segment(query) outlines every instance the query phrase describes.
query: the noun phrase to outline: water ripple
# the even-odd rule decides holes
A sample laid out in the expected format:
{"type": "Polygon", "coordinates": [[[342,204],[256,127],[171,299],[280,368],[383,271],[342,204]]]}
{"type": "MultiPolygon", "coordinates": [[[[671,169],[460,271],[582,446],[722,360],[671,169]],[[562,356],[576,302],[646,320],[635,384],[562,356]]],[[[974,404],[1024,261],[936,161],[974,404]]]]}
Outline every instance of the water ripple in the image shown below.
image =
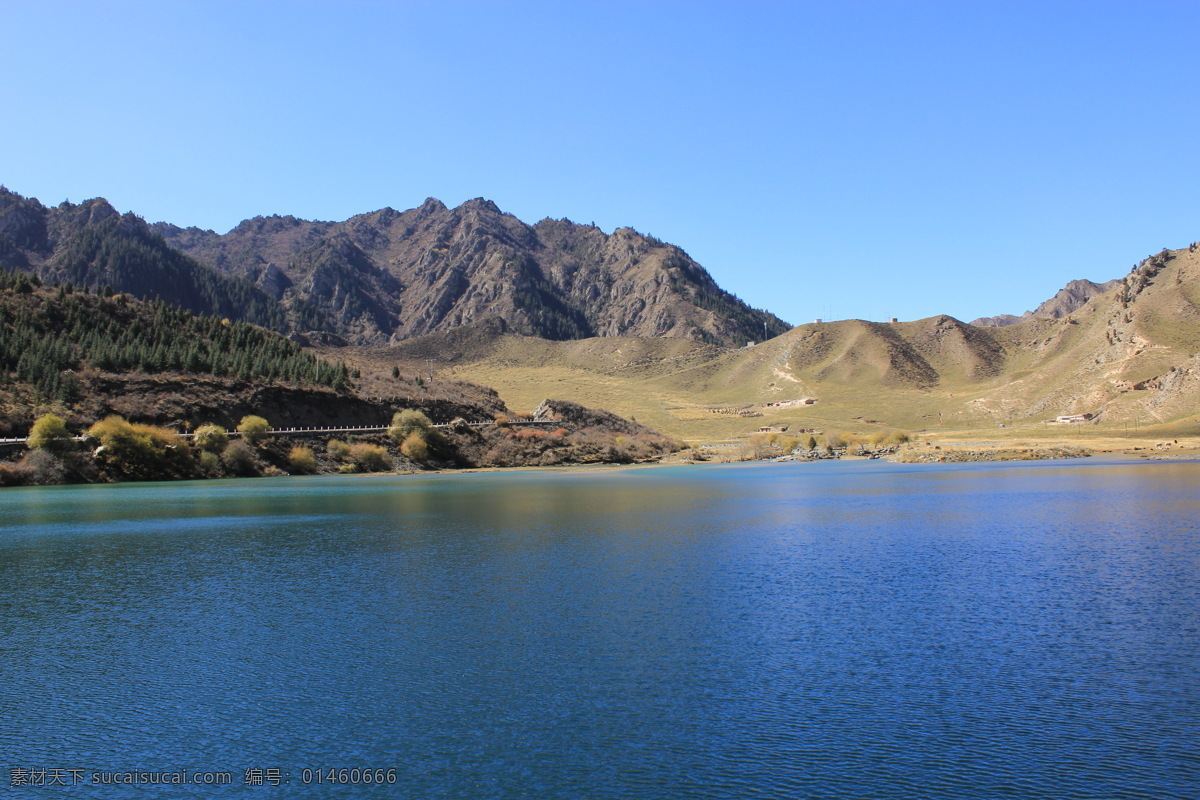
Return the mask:
{"type": "MultiPolygon", "coordinates": [[[[588,474],[562,473],[183,486],[63,489],[7,495],[0,514],[0,703],[0,748],[12,766],[232,770],[237,788],[186,788],[179,796],[220,797],[243,793],[243,769],[283,767],[295,776],[290,786],[253,788],[256,797],[447,798],[1183,798],[1200,785],[1200,537],[1197,465],[977,466],[931,470],[840,464],[588,474]],[[301,785],[298,770],[315,767],[395,767],[398,787],[301,785]]],[[[88,787],[87,797],[158,796],[150,788],[88,787]]]]}

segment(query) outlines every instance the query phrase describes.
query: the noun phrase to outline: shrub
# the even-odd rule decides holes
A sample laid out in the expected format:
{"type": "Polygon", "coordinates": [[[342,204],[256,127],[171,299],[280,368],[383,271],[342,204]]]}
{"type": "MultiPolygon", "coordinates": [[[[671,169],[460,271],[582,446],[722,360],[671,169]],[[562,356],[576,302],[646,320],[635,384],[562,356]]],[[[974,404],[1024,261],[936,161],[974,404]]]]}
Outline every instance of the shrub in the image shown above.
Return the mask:
{"type": "Polygon", "coordinates": [[[258,460],[251,445],[243,441],[234,441],[227,446],[219,458],[229,472],[235,475],[246,476],[258,474],[259,469],[258,460]]]}
{"type": "Polygon", "coordinates": [[[384,447],[367,443],[356,443],[349,446],[348,460],[357,467],[360,471],[371,472],[387,471],[392,469],[393,465],[384,447]]]}
{"type": "Polygon", "coordinates": [[[28,446],[35,450],[42,450],[60,454],[68,451],[74,445],[64,420],[53,414],[45,414],[34,423],[28,436],[28,446]]]}
{"type": "Polygon", "coordinates": [[[605,460],[612,463],[629,463],[632,459],[631,454],[627,451],[618,447],[614,444],[609,446],[605,452],[605,460]]]}
{"type": "Polygon", "coordinates": [[[200,450],[218,454],[224,450],[228,443],[229,438],[227,432],[223,427],[210,423],[202,425],[196,429],[193,439],[194,445],[200,450]]]}
{"type": "Polygon", "coordinates": [[[291,448],[288,458],[289,467],[294,474],[312,474],[318,472],[318,463],[314,453],[311,448],[304,446],[296,446],[291,448]]]}
{"type": "Polygon", "coordinates": [[[777,443],[777,437],[772,436],[763,438],[756,441],[752,436],[749,443],[751,449],[752,457],[757,460],[779,457],[784,454],[777,443]]]}
{"type": "Polygon", "coordinates": [[[561,451],[553,450],[548,450],[539,455],[538,464],[542,466],[547,466],[559,464],[564,461],[564,456],[561,451]]]}
{"type": "Polygon", "coordinates": [[[446,444],[446,439],[425,414],[418,410],[404,409],[394,415],[392,424],[388,431],[389,436],[401,447],[401,452],[413,461],[423,461],[429,458],[432,453],[440,452],[446,444]],[[421,453],[420,457],[410,455],[404,448],[410,440],[414,442],[411,447],[413,453],[421,453]],[[414,435],[417,439],[413,440],[414,435]]]}
{"type": "Polygon", "coordinates": [[[17,464],[5,463],[0,463],[0,486],[15,486],[25,484],[25,474],[17,464]]]}
{"type": "MultiPolygon", "coordinates": [[[[508,438],[524,441],[539,441],[549,438],[553,435],[543,430],[529,428],[528,428],[513,431],[507,434],[508,438]]],[[[622,442],[618,441],[619,445],[623,446],[622,442]]]]}
{"type": "Polygon", "coordinates": [[[496,414],[494,417],[494,422],[496,426],[502,427],[506,427],[510,425],[510,420],[508,416],[504,414],[496,414]]]}
{"type": "Polygon", "coordinates": [[[254,415],[249,415],[242,418],[236,430],[242,434],[243,439],[250,444],[254,445],[265,438],[270,429],[270,425],[264,418],[254,415]]]}
{"type": "Polygon", "coordinates": [[[25,482],[29,484],[46,485],[63,483],[65,471],[62,463],[50,450],[36,449],[25,455],[20,464],[20,469],[24,472],[25,482]]]}
{"type": "Polygon", "coordinates": [[[388,435],[399,445],[415,432],[426,434],[433,430],[433,424],[422,411],[411,409],[404,409],[394,414],[391,425],[388,430],[388,435]]]}
{"type": "Polygon", "coordinates": [[[206,475],[213,476],[217,475],[221,470],[221,463],[220,459],[216,453],[206,450],[202,450],[199,454],[199,462],[200,468],[206,475]]]}
{"type": "Polygon", "coordinates": [[[350,450],[350,446],[346,443],[342,441],[334,439],[330,439],[327,443],[327,453],[334,459],[338,461],[343,461],[348,458],[350,450]]]}
{"type": "Polygon", "coordinates": [[[186,446],[182,439],[173,431],[144,424],[134,424],[114,414],[94,424],[88,431],[88,435],[100,442],[100,447],[97,452],[97,460],[104,466],[125,477],[144,479],[158,479],[178,476],[181,472],[190,472],[189,460],[186,456],[186,446]]]}
{"type": "Polygon", "coordinates": [[[411,461],[422,462],[426,460],[429,456],[429,448],[425,440],[420,433],[414,432],[406,438],[401,446],[401,451],[403,455],[411,461]]]}

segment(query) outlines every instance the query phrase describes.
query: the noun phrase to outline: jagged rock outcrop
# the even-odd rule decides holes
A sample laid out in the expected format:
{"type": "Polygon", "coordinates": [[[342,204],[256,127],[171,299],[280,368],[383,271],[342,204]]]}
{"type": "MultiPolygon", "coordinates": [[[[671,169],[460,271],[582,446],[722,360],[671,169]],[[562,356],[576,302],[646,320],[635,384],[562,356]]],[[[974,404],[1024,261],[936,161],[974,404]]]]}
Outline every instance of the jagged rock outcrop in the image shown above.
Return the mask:
{"type": "Polygon", "coordinates": [[[653,435],[655,431],[638,423],[600,409],[589,408],[577,403],[563,400],[544,399],[533,412],[533,418],[540,420],[557,420],[576,428],[602,430],[628,435],[653,435]]]}
{"type": "Polygon", "coordinates": [[[325,313],[331,330],[357,343],[396,341],[500,318],[515,332],[557,340],[604,336],[680,337],[738,346],[783,332],[788,326],[773,315],[752,308],[718,287],[706,271],[678,248],[623,227],[608,235],[594,226],[549,218],[531,226],[500,210],[493,202],[477,197],[452,210],[433,198],[404,213],[388,208],[339,222],[312,222],[289,217],[261,217],[245,221],[225,235],[160,223],[153,226],[171,245],[226,275],[247,279],[288,306],[303,301],[325,313]],[[314,281],[314,254],[318,254],[327,279],[314,281]]]}
{"type": "Polygon", "coordinates": [[[1001,327],[1016,324],[1031,318],[1061,319],[1078,310],[1092,298],[1113,288],[1121,282],[1118,278],[1100,284],[1085,279],[1078,279],[1070,282],[1051,298],[1043,302],[1033,311],[1027,311],[1019,316],[1008,314],[980,318],[970,322],[972,326],[987,327],[1001,327]]]}
{"type": "Polygon", "coordinates": [[[605,336],[679,337],[731,346],[780,334],[789,327],[772,314],[751,308],[716,285],[710,275],[681,250],[625,227],[608,234],[595,227],[547,218],[532,227],[480,197],[451,210],[434,198],[404,213],[388,207],[341,222],[308,221],[289,216],[258,217],[244,221],[226,234],[162,223],[150,225],[132,213],[122,215],[101,198],[51,208],[0,187],[0,266],[39,274],[43,279],[162,300],[196,311],[251,321],[313,341],[383,344],[499,318],[516,333],[558,340],[605,336]]]}
{"type": "Polygon", "coordinates": [[[1066,286],[1051,298],[1039,305],[1032,315],[1036,317],[1059,319],[1063,318],[1076,311],[1092,298],[1111,289],[1120,283],[1119,278],[1102,283],[1097,283],[1087,280],[1081,279],[1069,282],[1066,286]]]}
{"type": "Polygon", "coordinates": [[[432,197],[413,210],[382,209],[337,222],[313,222],[289,216],[253,217],[224,234],[165,223],[148,224],[133,213],[122,215],[101,198],[51,207],[0,187],[0,266],[35,273],[44,279],[167,301],[194,311],[247,320],[317,342],[386,343],[498,319],[524,335],[555,339],[619,336],[683,337],[716,344],[740,345],[784,332],[788,325],[772,314],[752,308],[725,291],[683,250],[624,227],[608,234],[596,227],[550,218],[530,226],[481,197],[451,209],[432,197]]]}

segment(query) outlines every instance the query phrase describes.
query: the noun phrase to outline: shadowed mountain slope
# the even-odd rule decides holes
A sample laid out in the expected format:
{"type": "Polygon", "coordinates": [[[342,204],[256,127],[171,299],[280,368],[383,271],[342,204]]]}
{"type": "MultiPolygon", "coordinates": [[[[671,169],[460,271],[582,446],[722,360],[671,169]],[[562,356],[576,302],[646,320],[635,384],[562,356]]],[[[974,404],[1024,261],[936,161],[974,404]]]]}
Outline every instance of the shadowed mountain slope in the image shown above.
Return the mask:
{"type": "Polygon", "coordinates": [[[320,308],[333,320],[332,330],[359,344],[393,342],[498,317],[515,333],[555,340],[608,336],[676,337],[738,346],[784,332],[788,326],[773,315],[754,309],[718,287],[705,270],[680,249],[623,227],[608,235],[596,227],[548,219],[530,227],[485,199],[473,199],[452,210],[433,198],[406,212],[384,209],[340,222],[310,222],[286,216],[248,219],[225,235],[160,223],[153,227],[173,246],[222,273],[251,282],[287,307],[303,301],[320,308]]]}
{"type": "Polygon", "coordinates": [[[92,199],[78,205],[67,203],[49,209],[34,199],[27,199],[0,187],[0,267],[33,273],[48,283],[68,283],[97,290],[104,288],[146,299],[158,299],[196,313],[217,315],[251,322],[277,330],[327,326],[323,313],[304,301],[286,308],[278,299],[246,280],[218,272],[175,249],[139,217],[132,214],[121,215],[102,199],[92,199]]]}

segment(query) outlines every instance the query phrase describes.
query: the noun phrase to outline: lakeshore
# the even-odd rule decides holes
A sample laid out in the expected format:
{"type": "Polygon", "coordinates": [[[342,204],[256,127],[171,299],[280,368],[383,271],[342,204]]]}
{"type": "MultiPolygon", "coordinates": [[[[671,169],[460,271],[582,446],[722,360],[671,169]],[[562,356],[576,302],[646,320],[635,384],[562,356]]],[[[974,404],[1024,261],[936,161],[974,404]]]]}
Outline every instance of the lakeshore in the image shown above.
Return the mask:
{"type": "MultiPolygon", "coordinates": [[[[787,457],[757,455],[749,439],[712,445],[696,445],[649,458],[638,458],[626,453],[611,459],[612,451],[592,446],[581,462],[560,461],[548,464],[534,452],[531,463],[506,465],[460,466],[432,461],[418,463],[406,460],[385,433],[372,432],[346,438],[350,442],[385,450],[392,449],[392,468],[364,468],[325,453],[327,443],[323,436],[289,431],[286,436],[261,442],[257,451],[258,471],[240,477],[273,477],[315,475],[418,475],[542,470],[559,471],[676,466],[688,464],[717,464],[835,460],[848,461],[879,460],[903,464],[1057,460],[1090,458],[1183,461],[1200,459],[1200,438],[1189,437],[1173,440],[1096,437],[1085,439],[1029,441],[1015,438],[1007,440],[976,440],[949,433],[927,434],[888,453],[857,454],[843,451],[802,453],[787,457]],[[314,467],[289,471],[288,455],[299,445],[317,454],[314,467]]],[[[143,474],[138,480],[153,481],[237,477],[228,475],[197,475],[177,472],[159,475],[143,474]]],[[[66,483],[104,483],[112,480],[69,481],[59,469],[49,473],[49,481],[28,481],[25,485],[50,485],[66,483]]]]}

